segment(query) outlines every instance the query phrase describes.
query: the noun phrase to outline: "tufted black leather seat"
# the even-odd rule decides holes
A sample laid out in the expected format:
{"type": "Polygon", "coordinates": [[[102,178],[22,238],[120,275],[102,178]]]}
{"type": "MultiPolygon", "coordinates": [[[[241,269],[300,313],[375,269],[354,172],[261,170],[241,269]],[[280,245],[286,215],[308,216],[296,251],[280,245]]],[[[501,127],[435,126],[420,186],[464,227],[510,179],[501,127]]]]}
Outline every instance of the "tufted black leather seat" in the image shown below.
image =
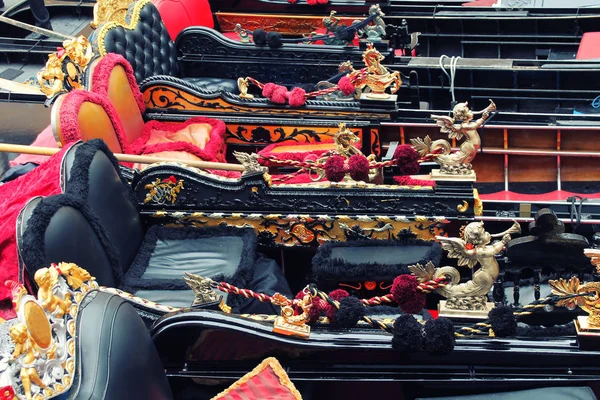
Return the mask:
{"type": "Polygon", "coordinates": [[[150,0],[142,0],[134,3],[130,6],[127,26],[110,23],[101,24],[91,35],[90,39],[96,54],[116,53],[122,55],[132,66],[138,83],[149,77],[160,75],[182,78],[192,89],[216,90],[226,90],[238,94],[237,83],[233,80],[223,80],[212,78],[187,78],[180,75],[180,71],[175,44],[171,39],[158,10],[150,0]]]}
{"type": "Polygon", "coordinates": [[[90,400],[95,399],[168,400],[173,398],[160,358],[148,331],[145,325],[132,306],[118,296],[101,292],[91,292],[86,300],[90,301],[80,310],[78,325],[77,359],[79,363],[78,373],[71,389],[69,398],[90,400]]]}

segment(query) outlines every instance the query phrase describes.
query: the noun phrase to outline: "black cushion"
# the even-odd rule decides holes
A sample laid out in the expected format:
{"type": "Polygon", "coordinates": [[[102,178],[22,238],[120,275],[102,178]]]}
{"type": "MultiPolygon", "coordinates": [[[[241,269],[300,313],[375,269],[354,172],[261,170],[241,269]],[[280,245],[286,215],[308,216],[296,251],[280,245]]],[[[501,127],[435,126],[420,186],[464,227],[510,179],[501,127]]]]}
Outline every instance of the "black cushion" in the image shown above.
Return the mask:
{"type": "MultiPolygon", "coordinates": [[[[137,83],[146,78],[156,75],[178,76],[179,72],[176,48],[170,37],[168,32],[161,19],[159,11],[149,2],[142,7],[137,25],[132,29],[126,29],[121,26],[116,26],[108,30],[104,38],[105,51],[120,54],[132,65],[137,83]]],[[[96,54],[101,53],[97,50],[98,42],[98,33],[104,31],[102,24],[90,35],[90,41],[96,50],[96,54]]],[[[131,17],[131,11],[137,3],[132,3],[128,14],[127,23],[129,24],[131,17]]]]}
{"type": "Polygon", "coordinates": [[[399,275],[410,273],[408,266],[419,263],[423,265],[430,261],[438,266],[442,253],[440,244],[434,241],[426,241],[417,239],[399,240],[376,240],[356,240],[345,242],[328,242],[320,246],[312,261],[314,275],[320,288],[328,290],[335,288],[340,284],[347,285],[342,288],[347,289],[354,289],[357,295],[364,297],[386,294],[393,279],[399,275]],[[365,285],[365,280],[375,284],[375,286],[365,285]]]}
{"type": "Polygon", "coordinates": [[[459,396],[423,398],[418,398],[415,400],[530,400],[534,399],[547,400],[597,400],[591,388],[587,387],[550,387],[546,388],[510,392],[482,394],[459,396]]]}
{"type": "MultiPolygon", "coordinates": [[[[186,272],[226,282],[242,288],[250,288],[257,291],[269,291],[270,287],[283,290],[285,295],[292,295],[288,286],[278,281],[286,282],[279,267],[269,269],[270,279],[259,279],[261,271],[256,272],[258,286],[252,285],[256,258],[256,237],[253,230],[228,227],[173,228],[161,226],[152,226],[148,231],[135,261],[124,278],[124,289],[146,299],[176,307],[189,307],[194,299],[194,294],[182,278],[186,272]]],[[[227,302],[237,312],[242,312],[240,306],[250,307],[250,303],[244,302],[241,296],[227,296],[227,302]]]]}
{"type": "Polygon", "coordinates": [[[97,291],[90,302],[82,308],[79,315],[77,352],[80,366],[80,373],[74,383],[70,393],[76,399],[116,399],[165,400],[173,398],[160,358],[145,325],[132,306],[118,296],[97,291]]]}
{"type": "Polygon", "coordinates": [[[63,159],[62,177],[65,186],[63,189],[65,193],[70,194],[84,201],[92,212],[100,221],[116,251],[120,267],[124,274],[132,263],[137,254],[144,236],[144,231],[140,218],[136,201],[132,191],[125,179],[120,175],[117,161],[102,140],[97,139],[84,143],[79,143],[68,149],[63,159]]]}
{"type": "Polygon", "coordinates": [[[68,195],[57,195],[39,200],[32,211],[22,212],[19,217],[19,223],[25,226],[21,239],[17,243],[24,266],[31,280],[38,269],[49,266],[51,263],[72,262],[89,271],[91,275],[95,277],[100,285],[116,287],[120,278],[119,271],[115,267],[117,263],[114,250],[106,238],[96,220],[85,207],[80,200],[68,195]]]}

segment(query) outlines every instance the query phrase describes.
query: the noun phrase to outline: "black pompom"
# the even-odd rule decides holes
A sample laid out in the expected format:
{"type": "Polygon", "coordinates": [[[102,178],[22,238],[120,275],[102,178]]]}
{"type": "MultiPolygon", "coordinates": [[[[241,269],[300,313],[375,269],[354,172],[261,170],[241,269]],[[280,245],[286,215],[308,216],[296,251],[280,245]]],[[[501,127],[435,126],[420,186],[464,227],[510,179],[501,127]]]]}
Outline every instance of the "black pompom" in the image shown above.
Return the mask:
{"type": "Polygon", "coordinates": [[[424,327],[424,332],[423,349],[434,354],[446,354],[451,352],[454,348],[455,341],[454,334],[454,328],[452,322],[446,318],[439,318],[427,321],[424,327]]]}
{"type": "Polygon", "coordinates": [[[511,307],[507,306],[498,306],[491,310],[489,314],[490,324],[494,333],[498,337],[504,337],[511,336],[515,334],[517,329],[517,323],[514,317],[511,307]]]}
{"type": "Polygon", "coordinates": [[[253,42],[258,46],[262,46],[266,45],[266,36],[267,34],[265,30],[261,29],[255,29],[253,33],[253,42]]]}
{"type": "Polygon", "coordinates": [[[350,296],[350,297],[343,298],[340,302],[340,308],[335,311],[333,325],[337,327],[346,328],[351,328],[356,326],[358,322],[364,315],[365,311],[365,307],[358,298],[350,296]]]}
{"type": "Polygon", "coordinates": [[[354,39],[356,34],[356,30],[354,29],[340,29],[337,33],[336,31],[336,36],[341,40],[347,41],[348,42],[352,42],[354,39]]]}
{"type": "Polygon", "coordinates": [[[269,47],[274,48],[278,48],[282,46],[282,41],[281,34],[277,32],[270,32],[266,34],[266,42],[269,47]]]}
{"type": "Polygon", "coordinates": [[[394,335],[392,339],[392,348],[402,351],[418,351],[422,350],[423,342],[422,326],[411,314],[403,314],[397,318],[394,324],[394,335]]]}

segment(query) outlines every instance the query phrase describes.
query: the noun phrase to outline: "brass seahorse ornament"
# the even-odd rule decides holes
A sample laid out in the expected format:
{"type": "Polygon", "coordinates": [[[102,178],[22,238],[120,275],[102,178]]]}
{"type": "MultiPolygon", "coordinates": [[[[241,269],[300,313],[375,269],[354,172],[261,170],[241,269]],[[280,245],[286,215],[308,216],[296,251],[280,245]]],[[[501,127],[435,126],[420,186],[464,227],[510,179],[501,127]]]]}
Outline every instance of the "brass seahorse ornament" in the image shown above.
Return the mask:
{"type": "Polygon", "coordinates": [[[296,315],[292,306],[292,301],[279,293],[275,293],[272,297],[272,304],[281,307],[281,316],[277,317],[274,323],[273,332],[289,336],[296,336],[304,338],[308,338],[310,334],[310,326],[306,324],[309,320],[309,312],[312,307],[312,296],[307,292],[298,304],[302,311],[300,314],[296,315]]]}

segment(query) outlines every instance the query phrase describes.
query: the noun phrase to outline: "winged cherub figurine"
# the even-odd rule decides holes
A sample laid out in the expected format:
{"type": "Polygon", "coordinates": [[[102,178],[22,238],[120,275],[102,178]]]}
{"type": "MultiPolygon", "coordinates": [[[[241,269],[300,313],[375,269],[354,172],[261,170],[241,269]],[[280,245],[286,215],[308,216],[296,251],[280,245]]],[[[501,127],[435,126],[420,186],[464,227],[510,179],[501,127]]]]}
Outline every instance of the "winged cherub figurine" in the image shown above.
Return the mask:
{"type": "Polygon", "coordinates": [[[459,284],[460,280],[460,273],[456,268],[448,266],[436,268],[431,262],[424,266],[418,265],[408,267],[413,274],[418,277],[420,281],[426,281],[444,276],[448,277],[449,283],[445,286],[439,288],[435,291],[447,299],[446,307],[455,309],[468,310],[486,310],[487,296],[499,274],[499,265],[495,257],[511,239],[511,234],[521,232],[519,223],[515,221],[511,228],[501,233],[492,235],[485,230],[483,222],[473,222],[464,227],[461,234],[461,238],[449,238],[441,236],[435,236],[441,242],[442,248],[448,252],[448,258],[458,258],[458,266],[466,266],[472,269],[479,263],[480,267],[473,275],[472,279],[464,283],[459,284]],[[500,241],[490,244],[493,237],[503,237],[500,241]]]}
{"type": "Polygon", "coordinates": [[[422,158],[432,157],[441,167],[439,172],[449,174],[468,174],[472,172],[472,167],[471,163],[480,147],[481,143],[480,137],[477,129],[481,127],[489,116],[490,112],[496,111],[496,104],[490,99],[490,105],[480,112],[483,116],[473,122],[474,114],[469,108],[467,102],[457,104],[453,110],[453,118],[447,116],[433,115],[431,116],[436,122],[442,133],[447,133],[449,139],[454,139],[461,140],[465,135],[466,139],[461,145],[459,150],[453,154],[451,151],[451,145],[447,140],[443,139],[432,141],[430,137],[411,139],[411,142],[422,158]]]}

